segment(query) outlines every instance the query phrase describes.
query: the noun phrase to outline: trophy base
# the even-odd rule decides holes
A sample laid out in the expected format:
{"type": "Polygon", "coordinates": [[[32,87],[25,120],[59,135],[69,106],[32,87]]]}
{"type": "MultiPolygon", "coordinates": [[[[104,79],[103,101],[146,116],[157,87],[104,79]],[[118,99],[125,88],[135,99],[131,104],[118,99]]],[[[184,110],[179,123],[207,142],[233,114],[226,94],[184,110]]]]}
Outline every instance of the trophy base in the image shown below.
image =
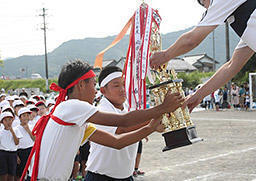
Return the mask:
{"type": "Polygon", "coordinates": [[[197,134],[195,126],[188,126],[190,127],[186,127],[176,130],[167,132],[162,134],[163,138],[164,137],[166,145],[164,149],[162,150],[163,152],[166,151],[180,147],[190,145],[197,142],[202,141],[203,141],[203,139],[198,137],[197,138],[197,134]]]}

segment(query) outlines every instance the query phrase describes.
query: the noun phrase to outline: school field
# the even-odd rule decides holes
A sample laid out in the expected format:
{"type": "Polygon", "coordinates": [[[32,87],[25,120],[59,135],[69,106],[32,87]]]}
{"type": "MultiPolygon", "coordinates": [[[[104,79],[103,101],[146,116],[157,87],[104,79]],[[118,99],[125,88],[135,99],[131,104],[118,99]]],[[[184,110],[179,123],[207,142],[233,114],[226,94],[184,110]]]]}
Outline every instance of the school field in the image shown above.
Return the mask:
{"type": "Polygon", "coordinates": [[[140,169],[146,172],[145,176],[141,176],[134,179],[137,181],[178,181],[182,180],[191,181],[202,181],[206,180],[213,181],[231,181],[256,180],[256,112],[254,111],[247,112],[241,111],[233,111],[229,110],[220,112],[212,111],[208,111],[196,112],[191,114],[192,119],[196,125],[198,136],[204,139],[204,141],[188,146],[165,152],[161,151],[164,146],[164,141],[161,134],[154,133],[149,138],[149,142],[146,144],[144,139],[143,144],[143,151],[140,169]]]}

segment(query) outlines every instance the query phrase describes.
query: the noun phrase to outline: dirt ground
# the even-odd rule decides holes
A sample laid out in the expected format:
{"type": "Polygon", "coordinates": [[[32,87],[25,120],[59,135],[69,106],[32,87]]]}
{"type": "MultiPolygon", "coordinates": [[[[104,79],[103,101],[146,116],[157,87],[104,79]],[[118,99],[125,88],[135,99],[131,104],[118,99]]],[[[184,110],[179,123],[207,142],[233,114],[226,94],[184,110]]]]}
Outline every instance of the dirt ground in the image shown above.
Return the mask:
{"type": "Polygon", "coordinates": [[[231,110],[218,112],[214,111],[205,111],[192,113],[191,116],[196,126],[198,136],[204,139],[204,141],[191,145],[171,150],[166,152],[162,152],[162,148],[164,147],[164,141],[161,134],[155,133],[150,136],[148,144],[143,141],[143,151],[140,169],[146,172],[145,176],[140,176],[134,179],[137,181],[177,181],[181,180],[192,181],[202,181],[206,180],[215,181],[233,181],[252,180],[256,179],[256,112],[254,111],[247,112],[243,111],[232,111],[231,110]]]}

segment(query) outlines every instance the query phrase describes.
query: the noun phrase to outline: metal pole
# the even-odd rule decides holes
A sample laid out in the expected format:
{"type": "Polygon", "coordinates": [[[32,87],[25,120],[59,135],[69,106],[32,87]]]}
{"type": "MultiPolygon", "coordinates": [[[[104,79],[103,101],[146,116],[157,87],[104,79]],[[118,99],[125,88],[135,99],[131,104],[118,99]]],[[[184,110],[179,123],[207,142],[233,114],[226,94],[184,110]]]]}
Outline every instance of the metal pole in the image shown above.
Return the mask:
{"type": "MultiPolygon", "coordinates": [[[[229,25],[227,21],[225,24],[225,30],[226,46],[226,61],[227,63],[230,59],[230,50],[229,35],[229,25]]],[[[229,102],[231,102],[231,79],[227,84],[227,87],[229,92],[228,96],[229,94],[229,102]]]]}
{"type": "Polygon", "coordinates": [[[212,41],[213,45],[213,55],[214,63],[213,66],[214,64],[213,71],[217,70],[216,69],[216,65],[215,58],[215,30],[213,30],[212,35],[213,43],[212,41]]]}

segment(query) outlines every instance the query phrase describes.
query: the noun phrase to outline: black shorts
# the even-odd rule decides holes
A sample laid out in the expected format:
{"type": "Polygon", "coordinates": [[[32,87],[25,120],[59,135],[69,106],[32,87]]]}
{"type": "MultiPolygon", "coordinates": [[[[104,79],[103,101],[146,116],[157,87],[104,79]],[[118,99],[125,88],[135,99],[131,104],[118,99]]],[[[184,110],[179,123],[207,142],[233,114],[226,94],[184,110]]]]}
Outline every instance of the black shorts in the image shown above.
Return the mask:
{"type": "Polygon", "coordinates": [[[78,153],[75,158],[75,162],[80,162],[80,155],[78,153]]]}
{"type": "Polygon", "coordinates": [[[18,177],[21,177],[24,169],[26,165],[27,161],[31,151],[32,147],[31,148],[23,149],[19,149],[17,152],[18,156],[20,159],[20,164],[17,165],[17,171],[16,173],[18,177]]]}
{"type": "Polygon", "coordinates": [[[139,141],[139,143],[137,153],[141,154],[142,152],[142,141],[139,141]]]}
{"type": "Polygon", "coordinates": [[[82,146],[81,146],[79,150],[80,150],[80,161],[87,161],[88,157],[90,152],[89,153],[90,148],[90,144],[89,141],[86,143],[82,146]]]}
{"type": "Polygon", "coordinates": [[[0,175],[4,175],[7,174],[12,176],[16,176],[17,160],[17,151],[11,152],[12,151],[8,151],[0,150],[0,175]]]}
{"type": "Polygon", "coordinates": [[[127,178],[121,179],[113,178],[108,176],[95,173],[88,171],[85,178],[85,181],[134,181],[133,177],[131,176],[127,178]]]}

